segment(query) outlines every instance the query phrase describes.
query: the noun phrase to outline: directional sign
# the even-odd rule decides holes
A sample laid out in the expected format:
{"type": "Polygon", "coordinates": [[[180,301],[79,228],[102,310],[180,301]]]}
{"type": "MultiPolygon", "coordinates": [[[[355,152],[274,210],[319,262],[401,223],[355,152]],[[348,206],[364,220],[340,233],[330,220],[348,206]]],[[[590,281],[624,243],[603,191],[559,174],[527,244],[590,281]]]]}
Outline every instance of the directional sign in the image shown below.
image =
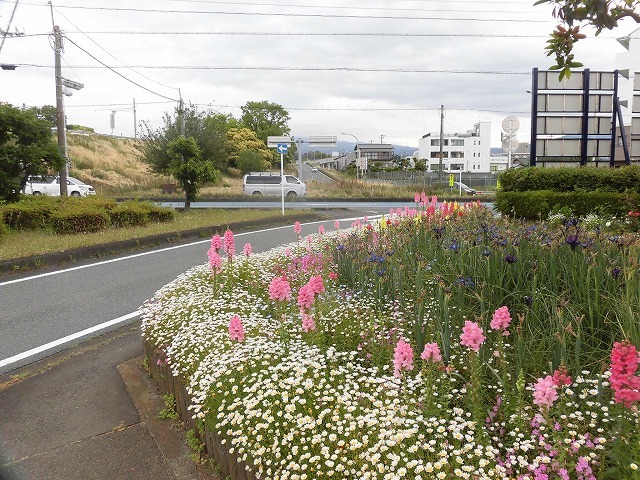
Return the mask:
{"type": "Polygon", "coordinates": [[[310,136],[308,142],[310,147],[316,146],[320,147],[324,146],[328,147],[332,147],[336,145],[337,137],[335,136],[310,136]]]}
{"type": "Polygon", "coordinates": [[[294,142],[294,138],[290,136],[268,136],[267,141],[267,145],[269,148],[273,148],[278,146],[280,144],[286,144],[288,145],[294,142]]]}
{"type": "Polygon", "coordinates": [[[288,144],[281,143],[277,145],[276,150],[278,153],[282,154],[286,154],[288,150],[288,144]]]}

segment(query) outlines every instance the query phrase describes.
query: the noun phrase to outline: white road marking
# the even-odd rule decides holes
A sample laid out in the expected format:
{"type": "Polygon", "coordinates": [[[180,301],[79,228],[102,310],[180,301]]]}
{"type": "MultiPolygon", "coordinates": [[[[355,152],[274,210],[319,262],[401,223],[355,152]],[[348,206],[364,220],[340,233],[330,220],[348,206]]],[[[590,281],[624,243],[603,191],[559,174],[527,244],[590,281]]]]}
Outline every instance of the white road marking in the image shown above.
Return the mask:
{"type": "Polygon", "coordinates": [[[101,330],[127,321],[140,315],[141,311],[136,311],[131,313],[89,328],[61,338],[5,359],[0,360],[0,368],[10,365],[60,346],[90,334],[101,330]]]}
{"type": "MultiPolygon", "coordinates": [[[[19,362],[28,358],[34,356],[106,328],[125,322],[142,314],[139,310],[131,313],[75,333],[7,358],[0,361],[0,368],[19,362]]],[[[40,274],[24,278],[2,282],[1,281],[0,286],[12,284],[59,274],[79,270],[153,254],[210,242],[210,238],[198,241],[136,254],[126,256],[75,267],[40,274]]],[[[287,226],[276,227],[235,234],[234,237],[246,236],[252,234],[278,230],[286,228],[292,228],[292,224],[287,226]]],[[[341,222],[351,222],[364,218],[360,216],[358,217],[335,219],[341,222]]],[[[302,225],[311,225],[330,222],[332,220],[325,220],[323,221],[309,222],[302,225]]],[[[382,214],[368,217],[369,221],[382,217],[382,214]]]]}

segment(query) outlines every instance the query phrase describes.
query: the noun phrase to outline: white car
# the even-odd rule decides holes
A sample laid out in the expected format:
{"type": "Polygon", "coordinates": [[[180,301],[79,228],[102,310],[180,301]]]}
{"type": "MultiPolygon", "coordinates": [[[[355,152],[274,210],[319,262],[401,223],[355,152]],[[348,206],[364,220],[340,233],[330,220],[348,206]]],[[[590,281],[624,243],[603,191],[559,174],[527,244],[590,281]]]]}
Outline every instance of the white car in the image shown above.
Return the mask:
{"type": "MultiPolygon", "coordinates": [[[[59,176],[40,176],[30,176],[27,180],[24,190],[24,194],[29,195],[39,195],[60,196],[60,180],[59,176]]],[[[67,192],[68,196],[79,197],[83,197],[96,194],[95,189],[90,185],[85,184],[79,180],[72,177],[68,177],[67,182],[67,192]]]]}

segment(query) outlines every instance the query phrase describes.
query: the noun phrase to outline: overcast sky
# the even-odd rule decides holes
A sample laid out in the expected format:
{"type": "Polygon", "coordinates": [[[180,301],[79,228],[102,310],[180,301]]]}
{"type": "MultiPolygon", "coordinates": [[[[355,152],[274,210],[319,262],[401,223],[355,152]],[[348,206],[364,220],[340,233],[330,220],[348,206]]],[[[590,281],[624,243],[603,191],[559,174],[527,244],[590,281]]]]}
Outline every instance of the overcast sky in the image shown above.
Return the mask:
{"type": "MultiPolygon", "coordinates": [[[[359,141],[415,146],[423,134],[440,131],[439,106],[445,106],[444,131],[451,132],[471,130],[477,121],[492,122],[492,146],[500,146],[501,121],[510,114],[521,119],[518,140],[529,141],[531,69],[547,69],[552,63],[543,50],[555,23],[549,6],[533,6],[534,0],[315,0],[300,2],[286,0],[213,1],[209,0],[58,0],[51,6],[40,0],[19,0],[0,57],[1,64],[17,64],[17,70],[0,70],[0,101],[19,106],[55,105],[54,54],[50,34],[54,22],[64,33],[63,77],[85,84],[83,89],[64,99],[68,123],[87,125],[102,133],[110,134],[110,111],[116,110],[115,135],[134,136],[133,102],[135,98],[138,121],[147,120],[155,129],[162,126],[162,113],[174,110],[178,96],[203,108],[238,116],[245,102],[266,100],[280,104],[290,113],[291,135],[304,138],[310,135],[336,135],[339,140],[353,141],[355,135],[359,141]]],[[[616,53],[625,52],[615,39],[639,27],[628,19],[616,30],[579,42],[575,56],[593,70],[614,70],[616,53]]],[[[0,29],[6,30],[17,0],[0,0],[0,29]]]]}

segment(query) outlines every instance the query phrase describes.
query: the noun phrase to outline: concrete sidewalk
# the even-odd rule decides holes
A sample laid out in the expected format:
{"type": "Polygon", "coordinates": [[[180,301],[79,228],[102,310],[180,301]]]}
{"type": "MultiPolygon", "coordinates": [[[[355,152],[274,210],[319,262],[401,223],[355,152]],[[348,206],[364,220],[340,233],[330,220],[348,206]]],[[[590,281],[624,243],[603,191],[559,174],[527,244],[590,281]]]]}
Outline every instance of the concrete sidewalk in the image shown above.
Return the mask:
{"type": "Polygon", "coordinates": [[[171,420],[159,420],[156,415],[164,406],[164,402],[142,370],[142,343],[138,323],[119,329],[33,364],[0,377],[0,480],[61,480],[112,479],[171,480],[216,478],[212,466],[195,465],[183,435],[171,420]]]}

